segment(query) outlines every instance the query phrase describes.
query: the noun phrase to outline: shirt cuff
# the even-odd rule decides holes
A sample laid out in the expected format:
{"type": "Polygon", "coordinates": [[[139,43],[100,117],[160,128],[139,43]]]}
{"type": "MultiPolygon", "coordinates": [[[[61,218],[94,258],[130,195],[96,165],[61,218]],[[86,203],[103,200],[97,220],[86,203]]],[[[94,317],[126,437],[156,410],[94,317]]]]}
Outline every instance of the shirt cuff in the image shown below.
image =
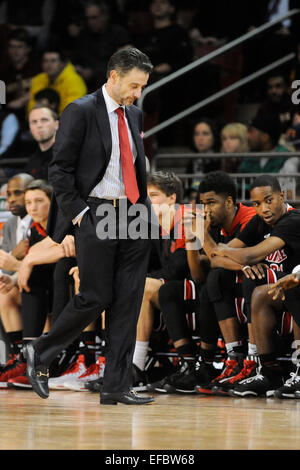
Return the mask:
{"type": "Polygon", "coordinates": [[[72,220],[73,225],[76,225],[78,221],[89,209],[89,207],[87,207],[82,211],[73,219],[72,220]]]}

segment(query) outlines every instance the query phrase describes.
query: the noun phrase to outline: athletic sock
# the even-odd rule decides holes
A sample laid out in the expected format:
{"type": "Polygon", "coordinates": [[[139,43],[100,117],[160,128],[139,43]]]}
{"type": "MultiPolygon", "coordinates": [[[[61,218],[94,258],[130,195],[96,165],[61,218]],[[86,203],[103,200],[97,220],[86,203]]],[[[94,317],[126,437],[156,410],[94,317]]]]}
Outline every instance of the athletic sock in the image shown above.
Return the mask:
{"type": "Polygon", "coordinates": [[[258,354],[258,352],[256,344],[248,343],[248,355],[251,356],[257,356],[258,354]]]}
{"type": "Polygon", "coordinates": [[[144,371],[145,368],[146,358],[147,360],[149,342],[147,341],[136,341],[135,349],[133,358],[133,362],[140,370],[144,371]]]}
{"type": "Polygon", "coordinates": [[[237,341],[228,343],[225,344],[228,356],[233,353],[240,353],[238,354],[244,353],[244,346],[242,341],[241,340],[237,341]]]}

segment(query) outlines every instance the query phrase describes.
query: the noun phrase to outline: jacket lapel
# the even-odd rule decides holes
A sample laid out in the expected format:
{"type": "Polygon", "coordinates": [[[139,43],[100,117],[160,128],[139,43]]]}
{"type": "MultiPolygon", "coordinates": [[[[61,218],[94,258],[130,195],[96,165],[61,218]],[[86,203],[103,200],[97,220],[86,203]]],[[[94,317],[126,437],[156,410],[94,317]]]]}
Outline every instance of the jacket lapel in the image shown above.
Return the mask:
{"type": "Polygon", "coordinates": [[[111,155],[112,147],[112,139],[108,115],[107,110],[102,91],[102,89],[98,89],[96,93],[96,117],[100,132],[102,142],[104,146],[105,152],[106,164],[108,164],[111,155]]]}

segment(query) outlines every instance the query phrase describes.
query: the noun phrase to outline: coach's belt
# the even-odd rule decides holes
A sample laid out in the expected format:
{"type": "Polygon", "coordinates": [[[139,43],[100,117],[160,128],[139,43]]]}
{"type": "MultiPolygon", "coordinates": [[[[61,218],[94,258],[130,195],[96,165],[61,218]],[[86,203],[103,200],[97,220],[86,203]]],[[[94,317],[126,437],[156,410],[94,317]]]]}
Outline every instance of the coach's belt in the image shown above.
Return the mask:
{"type": "Polygon", "coordinates": [[[117,199],[118,198],[113,199],[109,199],[93,197],[88,197],[87,202],[90,202],[100,204],[112,204],[114,208],[115,207],[119,207],[120,203],[120,201],[124,201],[128,200],[125,198],[117,199]]]}

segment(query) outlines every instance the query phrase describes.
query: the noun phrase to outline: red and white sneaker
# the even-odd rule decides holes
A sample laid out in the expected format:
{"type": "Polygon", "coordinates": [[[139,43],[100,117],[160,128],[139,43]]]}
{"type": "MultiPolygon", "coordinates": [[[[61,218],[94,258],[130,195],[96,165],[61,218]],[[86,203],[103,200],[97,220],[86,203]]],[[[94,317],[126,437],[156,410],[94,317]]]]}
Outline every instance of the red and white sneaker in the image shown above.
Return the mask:
{"type": "Polygon", "coordinates": [[[104,373],[105,365],[105,357],[99,356],[96,363],[91,365],[80,377],[76,378],[71,378],[65,381],[64,384],[65,389],[76,391],[89,391],[85,384],[93,380],[99,379],[99,378],[103,377],[104,373]]]}
{"type": "Polygon", "coordinates": [[[221,382],[214,386],[212,390],[214,394],[220,396],[225,395],[229,395],[229,390],[233,389],[236,384],[243,380],[256,375],[256,371],[258,364],[253,356],[249,357],[249,355],[243,362],[243,367],[237,374],[230,378],[226,381],[221,382]]]}
{"type": "Polygon", "coordinates": [[[61,376],[53,378],[50,378],[48,382],[49,389],[56,390],[66,390],[66,388],[64,384],[67,380],[80,377],[86,370],[85,359],[83,354],[79,354],[75,362],[73,362],[67,370],[67,371],[62,374],[61,376]]]}
{"type": "Polygon", "coordinates": [[[211,380],[211,382],[204,384],[199,384],[195,387],[195,391],[200,394],[211,395],[216,393],[216,389],[220,387],[231,378],[238,374],[242,368],[241,364],[237,359],[228,357],[228,359],[224,362],[224,366],[221,372],[221,374],[211,380]]]}
{"type": "Polygon", "coordinates": [[[20,355],[13,355],[7,362],[3,369],[1,374],[0,375],[0,388],[7,388],[8,380],[15,377],[18,377],[24,374],[26,370],[26,362],[23,361],[20,357],[20,355]]]}
{"type": "Polygon", "coordinates": [[[26,374],[25,374],[18,377],[12,378],[7,381],[7,384],[8,388],[15,388],[28,389],[32,389],[32,387],[30,383],[26,374]]]}

